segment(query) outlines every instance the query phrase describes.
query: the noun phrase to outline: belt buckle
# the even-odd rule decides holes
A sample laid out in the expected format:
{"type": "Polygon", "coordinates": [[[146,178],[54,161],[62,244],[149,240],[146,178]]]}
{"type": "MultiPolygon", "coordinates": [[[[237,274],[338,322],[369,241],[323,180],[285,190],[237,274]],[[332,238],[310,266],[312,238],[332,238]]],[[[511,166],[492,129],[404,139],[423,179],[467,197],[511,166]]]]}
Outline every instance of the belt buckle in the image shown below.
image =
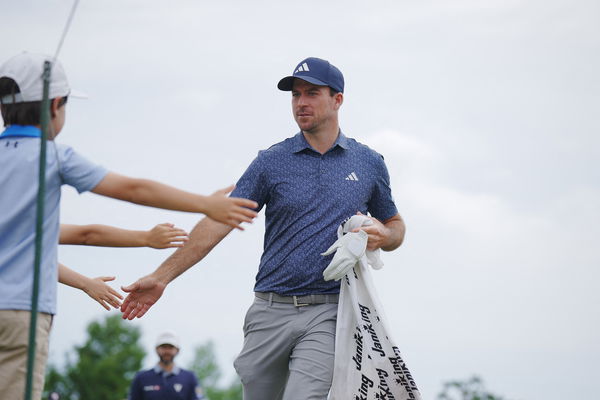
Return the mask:
{"type": "Polygon", "coordinates": [[[307,303],[298,303],[298,296],[293,295],[293,302],[294,306],[299,307],[307,306],[311,304],[307,303]]]}

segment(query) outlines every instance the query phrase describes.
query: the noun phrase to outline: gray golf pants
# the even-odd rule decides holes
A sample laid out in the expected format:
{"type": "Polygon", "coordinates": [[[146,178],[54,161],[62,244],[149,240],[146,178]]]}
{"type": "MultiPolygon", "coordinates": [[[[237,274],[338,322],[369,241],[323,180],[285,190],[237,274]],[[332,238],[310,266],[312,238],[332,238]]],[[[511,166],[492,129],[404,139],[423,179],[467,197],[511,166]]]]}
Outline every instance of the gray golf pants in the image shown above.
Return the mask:
{"type": "Polygon", "coordinates": [[[326,400],[331,385],[333,370],[337,304],[320,304],[297,307],[292,304],[280,303],[255,298],[254,302],[247,312],[244,324],[244,347],[233,364],[243,384],[244,400],[326,400]]]}

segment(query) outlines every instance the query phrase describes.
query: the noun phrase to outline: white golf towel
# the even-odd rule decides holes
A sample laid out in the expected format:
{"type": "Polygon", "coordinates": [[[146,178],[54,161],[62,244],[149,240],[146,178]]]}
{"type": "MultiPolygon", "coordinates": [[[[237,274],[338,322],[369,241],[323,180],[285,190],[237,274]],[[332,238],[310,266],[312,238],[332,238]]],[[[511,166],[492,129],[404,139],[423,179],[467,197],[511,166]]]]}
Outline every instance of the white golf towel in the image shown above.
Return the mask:
{"type": "MultiPolygon", "coordinates": [[[[421,400],[421,396],[413,379],[391,335],[385,320],[384,314],[370,275],[369,263],[378,269],[383,266],[377,250],[373,252],[366,251],[354,267],[341,280],[341,288],[338,311],[336,334],[334,372],[332,385],[329,395],[329,400],[405,400],[410,399],[421,400]]],[[[367,217],[361,215],[353,217],[338,229],[338,238],[355,228],[372,223],[367,217]]]]}

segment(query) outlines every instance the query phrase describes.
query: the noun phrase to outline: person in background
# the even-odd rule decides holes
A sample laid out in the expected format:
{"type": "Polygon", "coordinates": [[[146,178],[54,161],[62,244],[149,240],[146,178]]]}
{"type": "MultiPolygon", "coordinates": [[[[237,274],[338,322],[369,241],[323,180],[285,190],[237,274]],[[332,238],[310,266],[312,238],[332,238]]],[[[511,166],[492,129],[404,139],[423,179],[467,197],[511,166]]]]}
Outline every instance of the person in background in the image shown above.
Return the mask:
{"type": "Polygon", "coordinates": [[[193,372],[181,368],[175,364],[174,360],[179,352],[180,346],[178,337],[173,332],[165,332],[159,336],[156,342],[156,352],[159,358],[158,362],[153,368],[138,372],[132,382],[128,399],[131,400],[205,400],[201,386],[193,372]]]}

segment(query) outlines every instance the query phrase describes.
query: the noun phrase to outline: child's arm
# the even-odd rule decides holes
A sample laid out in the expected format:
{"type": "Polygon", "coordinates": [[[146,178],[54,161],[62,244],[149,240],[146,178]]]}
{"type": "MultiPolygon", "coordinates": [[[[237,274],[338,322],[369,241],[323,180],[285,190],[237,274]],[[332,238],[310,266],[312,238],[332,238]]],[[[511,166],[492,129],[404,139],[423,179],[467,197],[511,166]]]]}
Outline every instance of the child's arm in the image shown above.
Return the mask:
{"type": "Polygon", "coordinates": [[[61,224],[60,231],[59,244],[70,244],[115,247],[152,247],[158,249],[177,247],[182,247],[189,238],[186,232],[169,223],[165,223],[157,225],[149,231],[139,231],[122,229],[110,226],[97,224],[91,225],[79,225],[61,224]]]}
{"type": "Polygon", "coordinates": [[[115,279],[115,277],[99,277],[92,279],[78,273],[59,263],[58,278],[59,282],[78,289],[82,290],[99,303],[103,307],[107,310],[110,310],[109,305],[119,309],[120,302],[123,298],[119,293],[104,283],[115,279]]]}
{"type": "Polygon", "coordinates": [[[243,222],[251,222],[257,214],[253,209],[258,207],[257,203],[249,199],[227,197],[226,194],[233,190],[234,184],[209,196],[198,195],[188,192],[151,180],[132,178],[109,172],[105,177],[92,191],[94,193],[138,204],[160,208],[182,211],[203,213],[212,219],[235,228],[242,230],[244,229],[239,225],[243,222]]]}

